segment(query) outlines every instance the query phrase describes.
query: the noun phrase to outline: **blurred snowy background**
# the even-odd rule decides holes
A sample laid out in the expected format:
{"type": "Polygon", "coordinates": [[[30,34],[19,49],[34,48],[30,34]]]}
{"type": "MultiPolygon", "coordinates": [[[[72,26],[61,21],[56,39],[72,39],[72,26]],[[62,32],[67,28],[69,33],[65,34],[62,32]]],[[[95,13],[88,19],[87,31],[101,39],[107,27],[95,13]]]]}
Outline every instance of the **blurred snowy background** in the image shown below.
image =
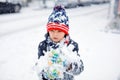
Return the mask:
{"type": "MultiPolygon", "coordinates": [[[[79,52],[84,63],[85,68],[84,69],[83,73],[82,73],[74,78],[76,78],[76,80],[120,80],[120,32],[117,30],[111,31],[110,28],[107,28],[114,17],[113,10],[113,3],[108,3],[104,4],[93,4],[88,6],[66,9],[67,14],[68,14],[70,22],[70,32],[69,32],[72,39],[79,43],[79,52]]],[[[19,13],[8,14],[4,14],[0,15],[0,80],[38,80],[38,78],[34,70],[34,65],[37,59],[37,51],[38,45],[40,41],[44,40],[44,35],[46,32],[46,25],[48,17],[52,11],[52,7],[54,6],[54,1],[52,2],[46,3],[47,7],[43,6],[40,6],[38,2],[34,1],[35,2],[29,3],[29,6],[23,7],[19,13]]]]}

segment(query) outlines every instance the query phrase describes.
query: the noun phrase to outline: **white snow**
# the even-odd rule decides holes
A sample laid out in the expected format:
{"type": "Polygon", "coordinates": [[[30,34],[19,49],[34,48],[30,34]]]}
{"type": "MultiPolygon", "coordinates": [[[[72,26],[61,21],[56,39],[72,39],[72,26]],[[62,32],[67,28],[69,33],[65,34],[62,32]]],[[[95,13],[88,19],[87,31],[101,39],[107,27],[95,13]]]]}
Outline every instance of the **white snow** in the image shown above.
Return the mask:
{"type": "MultiPolygon", "coordinates": [[[[107,33],[103,31],[108,24],[111,18],[108,18],[108,7],[110,7],[106,4],[103,5],[94,5],[87,7],[81,7],[77,8],[69,9],[66,10],[70,20],[70,34],[71,38],[77,42],[78,42],[79,46],[79,52],[84,63],[84,70],[80,75],[76,76],[76,80],[120,80],[120,50],[120,34],[107,33]]],[[[47,9],[43,10],[44,9],[37,9],[25,8],[20,12],[22,13],[10,14],[0,15],[0,80],[38,80],[38,78],[34,70],[34,65],[37,60],[37,48],[40,41],[44,40],[44,35],[46,32],[46,27],[47,19],[51,12],[52,12],[52,8],[47,9]]]]}

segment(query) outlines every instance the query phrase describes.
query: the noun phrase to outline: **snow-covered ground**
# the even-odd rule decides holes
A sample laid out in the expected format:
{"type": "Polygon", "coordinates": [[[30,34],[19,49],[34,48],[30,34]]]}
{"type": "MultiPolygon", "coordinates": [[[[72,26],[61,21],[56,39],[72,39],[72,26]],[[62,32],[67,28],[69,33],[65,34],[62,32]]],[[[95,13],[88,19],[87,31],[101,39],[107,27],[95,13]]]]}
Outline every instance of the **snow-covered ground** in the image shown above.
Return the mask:
{"type": "MultiPolygon", "coordinates": [[[[120,34],[117,34],[109,33],[104,32],[105,27],[107,26],[110,20],[109,18],[108,20],[108,7],[110,6],[103,4],[105,5],[91,5],[93,6],[75,8],[66,10],[70,20],[70,35],[72,39],[79,43],[79,52],[84,63],[85,68],[84,69],[83,73],[82,73],[74,78],[76,78],[76,80],[120,80],[120,51],[120,34]]],[[[43,40],[44,39],[44,35],[46,32],[46,27],[47,19],[50,14],[53,10],[51,8],[43,10],[44,9],[34,9],[26,8],[21,11],[21,13],[16,14],[12,14],[0,15],[0,80],[38,80],[37,76],[35,73],[34,69],[34,65],[37,59],[37,49],[39,42],[43,40]]]]}

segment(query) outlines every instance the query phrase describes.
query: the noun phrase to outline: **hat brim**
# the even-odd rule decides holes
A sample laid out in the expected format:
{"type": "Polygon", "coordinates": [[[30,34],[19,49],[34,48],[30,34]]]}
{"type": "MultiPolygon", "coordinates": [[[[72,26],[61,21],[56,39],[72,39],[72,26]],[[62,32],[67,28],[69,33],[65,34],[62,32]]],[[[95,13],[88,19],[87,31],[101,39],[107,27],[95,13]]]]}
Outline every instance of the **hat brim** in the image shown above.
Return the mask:
{"type": "Polygon", "coordinates": [[[47,31],[49,32],[51,30],[58,30],[62,31],[66,34],[70,34],[67,32],[69,31],[69,27],[65,25],[64,24],[51,22],[52,23],[48,23],[47,26],[47,31]]]}

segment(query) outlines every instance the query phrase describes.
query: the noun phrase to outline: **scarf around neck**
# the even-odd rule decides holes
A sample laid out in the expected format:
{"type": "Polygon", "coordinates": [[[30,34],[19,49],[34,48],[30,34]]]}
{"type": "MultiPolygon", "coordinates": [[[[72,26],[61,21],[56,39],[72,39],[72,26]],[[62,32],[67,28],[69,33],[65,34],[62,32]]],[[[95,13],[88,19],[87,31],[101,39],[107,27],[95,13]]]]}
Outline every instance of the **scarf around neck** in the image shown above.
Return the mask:
{"type": "Polygon", "coordinates": [[[56,49],[62,47],[66,44],[68,44],[69,40],[69,36],[64,37],[60,42],[56,43],[51,40],[49,36],[48,37],[47,39],[46,37],[46,41],[48,45],[48,49],[49,51],[52,47],[52,49],[56,49]]]}

